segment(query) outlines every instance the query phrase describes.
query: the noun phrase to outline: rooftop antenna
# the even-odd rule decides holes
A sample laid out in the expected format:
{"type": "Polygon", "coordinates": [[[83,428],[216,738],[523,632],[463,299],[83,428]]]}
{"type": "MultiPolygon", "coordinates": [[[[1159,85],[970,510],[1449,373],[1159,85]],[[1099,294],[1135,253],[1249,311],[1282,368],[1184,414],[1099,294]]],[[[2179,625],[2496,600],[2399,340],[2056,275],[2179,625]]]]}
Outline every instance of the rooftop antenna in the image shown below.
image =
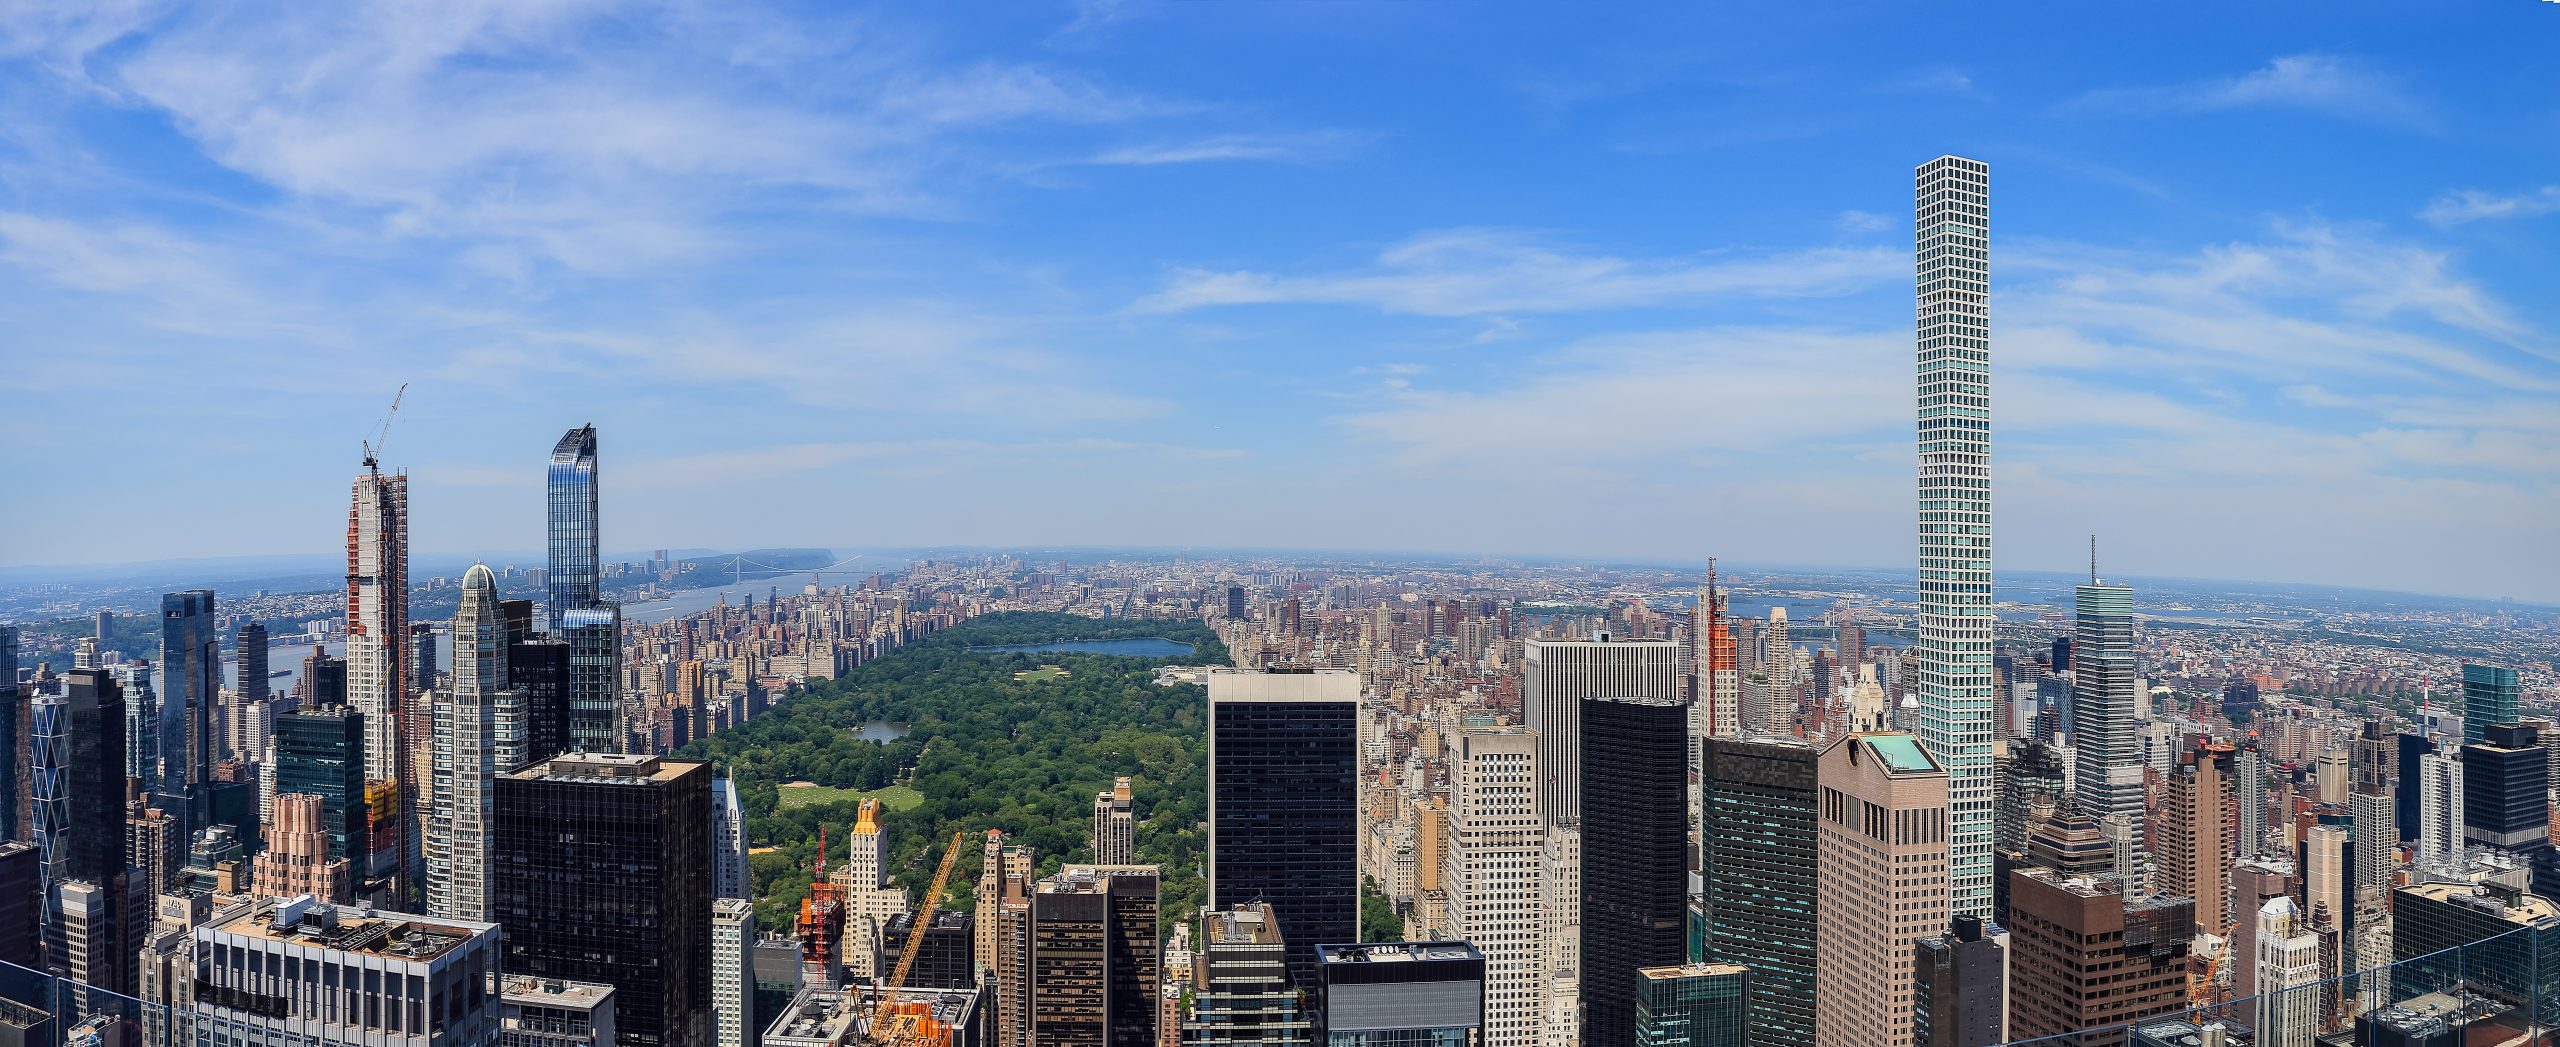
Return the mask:
{"type": "Polygon", "coordinates": [[[361,441],[364,451],[362,463],[372,475],[379,477],[378,459],[389,429],[398,408],[405,395],[405,390],[408,383],[404,382],[395,393],[394,399],[371,439],[361,441]]]}
{"type": "Polygon", "coordinates": [[[2093,533],[2090,537],[2090,576],[2092,585],[2098,584],[2097,555],[2096,537],[2093,533]]]}

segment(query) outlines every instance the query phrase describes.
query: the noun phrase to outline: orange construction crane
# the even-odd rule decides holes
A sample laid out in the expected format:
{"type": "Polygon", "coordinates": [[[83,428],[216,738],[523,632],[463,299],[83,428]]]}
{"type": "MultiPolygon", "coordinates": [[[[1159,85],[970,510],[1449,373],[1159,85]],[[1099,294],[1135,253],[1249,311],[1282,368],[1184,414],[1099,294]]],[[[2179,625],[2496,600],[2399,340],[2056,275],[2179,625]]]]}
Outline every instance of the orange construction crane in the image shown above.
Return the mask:
{"type": "Polygon", "coordinates": [[[2226,921],[2222,928],[2220,942],[2201,977],[2191,977],[2190,996],[2190,1008],[2202,1008],[2220,1002],[2219,980],[2224,965],[2234,950],[2233,934],[2236,930],[2236,921],[2226,921]]]}
{"type": "Polygon", "coordinates": [[[964,829],[954,833],[934,877],[914,918],[898,963],[889,979],[879,985],[871,1027],[873,1041],[888,1047],[905,1047],[916,1039],[919,1031],[940,1032],[940,1026],[931,1021],[928,1007],[892,1006],[892,994],[903,986],[919,954],[962,849],[965,835],[964,829]]]}

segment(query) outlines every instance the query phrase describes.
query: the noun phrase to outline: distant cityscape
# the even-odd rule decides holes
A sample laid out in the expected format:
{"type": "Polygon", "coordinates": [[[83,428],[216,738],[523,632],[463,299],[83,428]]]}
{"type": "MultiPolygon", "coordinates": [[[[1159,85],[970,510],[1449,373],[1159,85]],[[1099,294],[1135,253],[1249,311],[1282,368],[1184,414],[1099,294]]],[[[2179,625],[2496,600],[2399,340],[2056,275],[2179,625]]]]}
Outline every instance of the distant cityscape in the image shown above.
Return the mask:
{"type": "Polygon", "coordinates": [[[1711,548],[1684,566],[1198,550],[765,549],[605,558],[611,435],[583,424],[507,466],[542,475],[542,555],[417,575],[411,476],[378,463],[397,398],[350,481],[342,572],[261,568],[240,591],[119,576],[31,582],[1,594],[0,1029],[26,1043],[313,1047],[1224,1047],[2243,1045],[2546,1043],[2560,1016],[2560,607],[2316,587],[2113,577],[2097,534],[2086,575],[1995,574],[1987,165],[1947,155],[1916,170],[1916,566],[1892,571],[1745,566],[1711,548]]]}

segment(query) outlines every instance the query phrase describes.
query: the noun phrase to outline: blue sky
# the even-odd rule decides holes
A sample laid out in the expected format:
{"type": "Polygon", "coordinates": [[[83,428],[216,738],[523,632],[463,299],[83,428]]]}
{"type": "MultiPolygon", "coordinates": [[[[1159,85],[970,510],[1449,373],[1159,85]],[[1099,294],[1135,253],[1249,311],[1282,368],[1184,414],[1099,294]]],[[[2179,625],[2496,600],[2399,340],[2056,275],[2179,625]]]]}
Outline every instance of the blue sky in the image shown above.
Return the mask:
{"type": "Polygon", "coordinates": [[[2560,598],[2560,77],[2560,4],[1976,5],[1957,18],[1904,5],[1853,6],[1260,2],[795,6],[541,2],[171,6],[0,3],[0,346],[9,380],[0,564],[331,550],[359,446],[400,382],[411,383],[387,456],[413,473],[415,540],[424,549],[538,548],[540,460],[562,428],[592,420],[602,431],[608,545],[1214,544],[1885,565],[1911,560],[1910,171],[1946,151],[1992,165],[1999,565],[2063,570],[2099,532],[2113,570],[2560,598]]]}

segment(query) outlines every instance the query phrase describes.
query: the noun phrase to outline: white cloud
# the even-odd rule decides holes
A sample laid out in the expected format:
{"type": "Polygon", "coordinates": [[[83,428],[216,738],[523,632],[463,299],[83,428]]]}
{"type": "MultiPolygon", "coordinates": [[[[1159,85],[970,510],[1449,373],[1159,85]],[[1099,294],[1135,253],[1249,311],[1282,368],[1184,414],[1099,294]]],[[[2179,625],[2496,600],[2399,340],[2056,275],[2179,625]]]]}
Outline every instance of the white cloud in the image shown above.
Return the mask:
{"type": "Polygon", "coordinates": [[[2343,118],[2399,125],[2424,124],[2426,109],[2406,93],[2396,79],[2336,55],[2306,53],[2275,58],[2265,67],[2237,77],[2170,86],[2104,89],[2090,92],[2067,103],[2065,108],[2145,114],[2195,113],[2248,108],[2284,108],[2312,110],[2343,118]]]}
{"type": "Polygon", "coordinates": [[[1893,221],[1885,216],[1858,210],[1848,210],[1840,213],[1834,220],[1834,228],[1842,233],[1859,234],[1878,232],[1891,227],[1893,221]]]}
{"type": "Polygon", "coordinates": [[[1372,267],[1344,273],[1310,276],[1180,270],[1165,289],[1133,303],[1134,313],[1166,313],[1218,306],[1283,303],[1363,305],[1394,313],[1440,316],[1559,312],[1697,302],[1726,297],[1814,297],[1841,294],[1907,273],[1907,254],[1879,248],[1822,248],[1735,258],[1723,256],[1644,260],[1571,252],[1510,231],[1461,229],[1424,234],[1382,252],[1372,267]]]}
{"type": "Polygon", "coordinates": [[[1331,132],[1290,135],[1225,134],[1180,141],[1119,147],[1099,153],[1088,162],[1108,166],[1148,166],[1228,161],[1281,161],[1304,162],[1328,158],[1341,152],[1355,137],[1331,132]]]}
{"type": "Polygon", "coordinates": [[[2464,190],[2442,196],[2431,202],[2418,214],[2423,219],[2441,227],[2481,220],[2537,217],[2560,212],[2560,185],[2549,185],[2536,190],[2515,194],[2499,194],[2478,190],[2464,190]]]}

